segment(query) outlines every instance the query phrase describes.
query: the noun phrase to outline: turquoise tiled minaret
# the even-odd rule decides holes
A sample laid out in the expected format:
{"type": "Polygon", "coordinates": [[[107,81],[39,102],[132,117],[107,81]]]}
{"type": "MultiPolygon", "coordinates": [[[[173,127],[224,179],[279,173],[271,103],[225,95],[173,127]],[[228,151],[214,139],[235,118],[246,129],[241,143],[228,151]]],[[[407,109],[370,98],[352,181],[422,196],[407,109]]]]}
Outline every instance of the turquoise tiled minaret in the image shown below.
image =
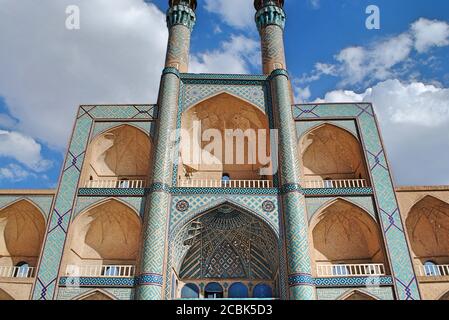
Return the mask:
{"type": "Polygon", "coordinates": [[[299,165],[299,154],[297,148],[296,130],[292,113],[292,99],[291,86],[286,68],[283,36],[286,17],[283,8],[284,0],[256,0],[254,4],[257,11],[256,16],[256,22],[261,36],[263,68],[264,74],[271,74],[270,80],[272,91],[274,116],[279,133],[279,146],[280,150],[279,157],[279,174],[282,194],[283,217],[285,228],[285,243],[287,256],[289,289],[290,299],[299,300],[314,300],[316,295],[311,272],[311,265],[308,238],[308,224],[305,209],[305,196],[300,192],[299,165]]]}
{"type": "Polygon", "coordinates": [[[144,224],[143,245],[140,269],[139,286],[137,292],[137,298],[141,300],[155,300],[162,299],[162,288],[164,284],[163,271],[165,258],[166,244],[167,222],[169,214],[171,197],[168,190],[172,183],[174,151],[175,142],[170,139],[171,134],[176,130],[180,81],[179,74],[188,70],[188,63],[191,32],[195,23],[196,0],[171,0],[167,15],[167,23],[169,30],[169,38],[167,50],[166,62],[161,81],[159,97],[159,115],[156,141],[158,141],[153,158],[153,182],[147,202],[147,207],[144,224]]]}

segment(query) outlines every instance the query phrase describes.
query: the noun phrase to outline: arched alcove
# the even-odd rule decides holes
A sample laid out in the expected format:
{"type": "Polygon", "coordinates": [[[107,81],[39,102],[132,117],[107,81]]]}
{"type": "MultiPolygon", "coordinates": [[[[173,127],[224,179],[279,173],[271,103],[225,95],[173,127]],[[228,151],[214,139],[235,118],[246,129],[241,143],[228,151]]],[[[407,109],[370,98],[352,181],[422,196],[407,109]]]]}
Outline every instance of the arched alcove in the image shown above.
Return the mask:
{"type": "Polygon", "coordinates": [[[449,264],[449,204],[431,196],[426,196],[412,207],[406,219],[406,225],[409,238],[411,243],[411,247],[416,256],[423,264],[428,261],[432,261],[436,264],[442,265],[449,264]]]}
{"type": "MultiPolygon", "coordinates": [[[[175,271],[179,278],[181,284],[190,283],[196,284],[205,283],[216,283],[222,286],[226,285],[237,290],[228,293],[230,297],[243,294],[241,288],[246,287],[251,283],[256,282],[265,283],[273,289],[278,281],[279,259],[278,240],[276,234],[266,222],[236,206],[228,204],[224,204],[215,208],[187,223],[177,235],[176,243],[171,254],[174,261],[175,271]]],[[[271,297],[278,296],[277,292],[271,291],[271,297]]]]}
{"type": "Polygon", "coordinates": [[[146,185],[151,174],[152,152],[153,146],[150,137],[141,130],[131,125],[123,125],[118,127],[111,129],[93,139],[89,145],[84,163],[81,182],[83,186],[88,186],[90,181],[144,181],[146,185]]]}
{"type": "Polygon", "coordinates": [[[90,209],[76,218],[73,222],[69,230],[68,244],[65,251],[65,265],[74,267],[80,267],[82,271],[84,266],[104,266],[99,269],[92,268],[92,272],[102,273],[97,275],[111,276],[124,275],[131,276],[130,271],[122,271],[122,266],[136,266],[139,250],[141,230],[141,222],[136,212],[128,206],[121,202],[113,199],[109,200],[90,209]]]}
{"type": "MultiPolygon", "coordinates": [[[[319,213],[316,214],[311,224],[311,228],[313,248],[313,254],[316,266],[323,268],[324,275],[344,276],[351,274],[352,270],[348,270],[346,265],[359,265],[382,264],[386,267],[384,249],[379,227],[376,221],[365,211],[359,207],[342,199],[338,199],[322,209],[319,213]]],[[[366,273],[370,274],[370,270],[361,270],[362,274],[366,273]]],[[[377,269],[372,272],[378,272],[377,269]]]]}
{"type": "MultiPolygon", "coordinates": [[[[26,200],[21,200],[5,208],[0,211],[0,266],[7,267],[19,266],[27,264],[31,267],[36,267],[45,233],[46,222],[42,213],[34,204],[26,200]]],[[[29,273],[27,276],[31,276],[29,273]]]]}
{"type": "Polygon", "coordinates": [[[228,93],[220,93],[190,108],[182,114],[181,160],[182,164],[178,178],[182,180],[199,180],[203,179],[220,181],[224,175],[233,180],[271,180],[272,176],[270,152],[270,129],[267,115],[257,107],[246,101],[228,93]]]}
{"type": "Polygon", "coordinates": [[[329,124],[325,124],[313,129],[306,134],[300,141],[299,149],[302,166],[301,174],[303,180],[308,181],[333,180],[347,180],[362,179],[368,181],[369,177],[360,143],[351,133],[339,127],[329,124]]]}

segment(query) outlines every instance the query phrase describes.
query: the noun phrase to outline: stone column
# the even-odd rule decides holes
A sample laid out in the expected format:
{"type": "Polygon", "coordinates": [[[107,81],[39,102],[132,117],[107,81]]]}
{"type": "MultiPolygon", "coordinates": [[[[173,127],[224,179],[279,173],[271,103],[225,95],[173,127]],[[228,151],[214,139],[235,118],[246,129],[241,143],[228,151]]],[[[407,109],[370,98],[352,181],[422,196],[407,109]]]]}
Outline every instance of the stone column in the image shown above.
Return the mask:
{"type": "Polygon", "coordinates": [[[255,0],[256,14],[256,22],[261,36],[262,48],[263,69],[265,74],[271,74],[270,78],[272,94],[273,112],[275,119],[276,127],[279,131],[279,178],[282,191],[282,207],[285,235],[285,242],[287,254],[289,297],[294,300],[311,300],[316,299],[316,294],[311,273],[311,267],[310,252],[308,240],[308,220],[306,216],[305,197],[301,192],[300,183],[299,155],[298,151],[296,130],[292,112],[292,96],[291,85],[286,68],[283,38],[285,22],[285,14],[283,8],[284,0],[255,0]]]}
{"type": "Polygon", "coordinates": [[[167,15],[167,22],[169,30],[169,40],[167,50],[166,64],[161,81],[158,104],[159,114],[156,138],[156,145],[153,158],[153,182],[147,199],[144,222],[142,250],[137,292],[136,298],[140,300],[159,300],[163,298],[162,288],[164,284],[164,266],[166,247],[167,226],[171,199],[169,189],[172,184],[173,170],[174,141],[170,138],[176,128],[180,82],[179,73],[188,71],[188,62],[190,42],[190,35],[196,20],[194,10],[196,6],[196,1],[178,0],[172,0],[167,15]]]}

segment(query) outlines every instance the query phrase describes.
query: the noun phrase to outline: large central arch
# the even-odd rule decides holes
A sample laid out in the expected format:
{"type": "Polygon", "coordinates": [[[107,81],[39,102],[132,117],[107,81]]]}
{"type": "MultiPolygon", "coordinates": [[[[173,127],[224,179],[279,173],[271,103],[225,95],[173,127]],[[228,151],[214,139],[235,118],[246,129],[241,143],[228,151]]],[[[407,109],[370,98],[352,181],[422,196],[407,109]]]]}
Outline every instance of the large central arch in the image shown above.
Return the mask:
{"type": "Polygon", "coordinates": [[[278,296],[279,258],[278,238],[275,233],[266,222],[252,214],[236,206],[227,203],[219,206],[203,214],[187,223],[177,235],[172,254],[174,258],[174,269],[178,282],[178,297],[186,297],[187,292],[197,297],[203,297],[208,295],[207,288],[223,288],[223,297],[254,297],[255,294],[266,295],[271,298],[278,296]]]}

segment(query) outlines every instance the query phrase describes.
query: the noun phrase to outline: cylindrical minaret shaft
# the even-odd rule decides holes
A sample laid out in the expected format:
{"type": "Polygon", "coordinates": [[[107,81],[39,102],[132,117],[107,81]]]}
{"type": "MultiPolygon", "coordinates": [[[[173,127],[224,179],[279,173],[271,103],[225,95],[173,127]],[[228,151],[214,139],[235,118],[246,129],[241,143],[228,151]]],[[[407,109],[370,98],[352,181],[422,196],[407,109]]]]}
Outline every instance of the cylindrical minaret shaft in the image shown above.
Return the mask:
{"type": "Polygon", "coordinates": [[[284,45],[284,29],[286,17],[283,8],[284,0],[255,0],[255,6],[257,11],[256,16],[256,23],[258,27],[261,38],[262,52],[262,57],[263,73],[268,74],[277,69],[287,69],[286,64],[284,45]]]}
{"type": "Polygon", "coordinates": [[[167,226],[171,197],[169,189],[172,185],[175,141],[172,140],[172,133],[176,131],[179,92],[180,88],[180,72],[186,72],[188,68],[188,62],[190,42],[190,34],[195,22],[195,16],[196,0],[169,0],[170,7],[167,13],[167,22],[170,34],[167,50],[166,66],[162,76],[158,104],[159,113],[156,137],[157,144],[153,159],[153,180],[150,193],[147,198],[146,208],[145,212],[139,282],[137,292],[137,300],[159,300],[164,298],[163,289],[165,284],[164,267],[166,248],[167,226]]]}
{"type": "Polygon", "coordinates": [[[276,127],[279,132],[279,177],[282,194],[282,205],[283,215],[282,219],[284,224],[288,274],[289,298],[295,300],[314,300],[316,296],[311,270],[310,250],[308,240],[308,221],[306,216],[305,197],[301,192],[300,183],[299,152],[298,152],[296,130],[292,112],[292,92],[285,61],[283,34],[285,23],[285,14],[283,8],[284,0],[255,0],[256,20],[261,36],[262,48],[263,70],[265,74],[270,74],[273,102],[273,111],[276,127]]]}

